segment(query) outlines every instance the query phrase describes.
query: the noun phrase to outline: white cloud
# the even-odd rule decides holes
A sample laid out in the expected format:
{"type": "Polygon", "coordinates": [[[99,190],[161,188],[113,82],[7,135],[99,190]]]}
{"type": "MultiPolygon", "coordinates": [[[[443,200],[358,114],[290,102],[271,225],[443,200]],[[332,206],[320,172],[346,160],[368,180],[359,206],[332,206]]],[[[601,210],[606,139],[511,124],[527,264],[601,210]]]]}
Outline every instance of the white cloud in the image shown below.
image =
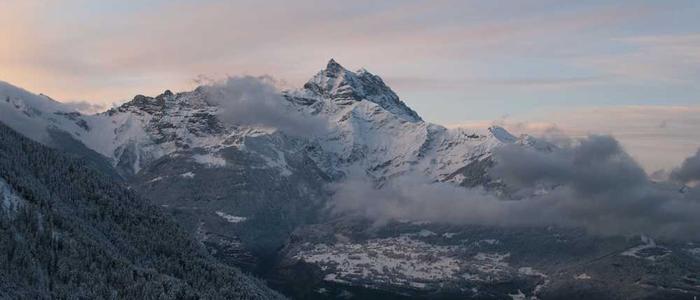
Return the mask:
{"type": "Polygon", "coordinates": [[[318,116],[306,114],[293,108],[280,93],[275,85],[275,81],[270,77],[256,77],[246,76],[244,77],[230,77],[223,81],[204,85],[203,90],[207,96],[207,100],[218,105],[221,109],[218,115],[219,119],[225,122],[237,125],[250,125],[274,128],[288,134],[298,136],[321,135],[328,132],[329,124],[327,119],[318,116]]]}

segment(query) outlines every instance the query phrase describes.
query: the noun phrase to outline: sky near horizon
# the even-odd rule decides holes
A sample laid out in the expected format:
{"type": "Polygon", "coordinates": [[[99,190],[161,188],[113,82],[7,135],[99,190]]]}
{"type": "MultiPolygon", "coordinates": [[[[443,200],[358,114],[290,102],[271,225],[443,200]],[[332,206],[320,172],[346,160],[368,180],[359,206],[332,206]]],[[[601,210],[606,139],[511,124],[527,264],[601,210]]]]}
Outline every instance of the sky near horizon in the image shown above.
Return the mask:
{"type": "Polygon", "coordinates": [[[664,168],[700,146],[700,12],[700,1],[527,1],[195,1],[191,0],[115,1],[65,0],[61,1],[5,0],[0,2],[0,79],[37,93],[43,93],[61,101],[82,101],[107,106],[130,99],[136,94],[156,95],[166,89],[183,90],[193,89],[197,77],[221,78],[230,75],[271,75],[292,87],[299,87],[332,57],[349,69],[365,68],[383,78],[399,96],[428,121],[451,126],[498,122],[524,130],[539,130],[551,123],[572,133],[615,133],[649,169],[664,168]],[[679,157],[662,161],[654,158],[670,149],[658,149],[658,143],[671,143],[679,157]]]}

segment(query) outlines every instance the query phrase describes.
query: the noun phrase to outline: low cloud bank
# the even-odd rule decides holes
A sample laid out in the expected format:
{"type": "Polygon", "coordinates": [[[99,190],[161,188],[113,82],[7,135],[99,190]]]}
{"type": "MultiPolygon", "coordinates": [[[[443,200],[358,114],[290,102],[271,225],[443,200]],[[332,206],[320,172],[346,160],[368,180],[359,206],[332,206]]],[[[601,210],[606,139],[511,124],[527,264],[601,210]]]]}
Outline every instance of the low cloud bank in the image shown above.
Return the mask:
{"type": "Polygon", "coordinates": [[[210,83],[202,87],[207,94],[207,100],[217,105],[222,109],[218,116],[223,122],[238,125],[259,126],[275,128],[290,135],[299,136],[319,135],[327,133],[329,128],[328,121],[320,117],[311,115],[295,110],[281,94],[275,85],[275,81],[270,77],[260,77],[245,76],[241,77],[230,77],[223,81],[210,83]]]}
{"type": "Polygon", "coordinates": [[[493,196],[480,189],[466,189],[445,183],[432,183],[427,178],[415,175],[406,175],[386,183],[382,188],[377,188],[373,182],[358,174],[349,177],[344,181],[335,186],[335,192],[332,203],[332,210],[336,213],[348,213],[356,216],[369,218],[378,224],[382,224],[394,220],[415,220],[438,221],[452,223],[499,223],[492,220],[517,221],[506,214],[511,212],[503,207],[509,205],[519,205],[519,202],[501,202],[493,196]]]}
{"type": "MultiPolygon", "coordinates": [[[[494,178],[500,178],[507,187],[509,197],[496,197],[494,193],[478,189],[467,189],[444,183],[434,183],[426,178],[416,175],[405,176],[389,182],[379,189],[363,176],[349,176],[346,181],[337,185],[331,207],[335,213],[348,214],[369,218],[379,223],[395,220],[420,220],[458,224],[473,224],[503,226],[547,226],[551,225],[584,228],[593,234],[604,235],[623,235],[642,234],[672,238],[695,238],[700,229],[700,198],[696,188],[682,193],[681,185],[669,182],[657,183],[650,180],[644,171],[624,150],[616,140],[608,136],[590,136],[567,144],[551,152],[544,152],[513,145],[505,147],[494,153],[496,164],[490,172],[494,178]]],[[[696,174],[682,172],[695,164],[692,157],[678,170],[678,174],[696,174]]]]}
{"type": "Polygon", "coordinates": [[[519,200],[527,202],[532,201],[534,205],[540,205],[541,212],[534,216],[561,225],[583,227],[594,233],[611,235],[643,233],[671,237],[692,236],[700,230],[700,199],[696,199],[689,193],[681,193],[679,185],[668,183],[655,183],[650,180],[642,168],[627,154],[616,140],[609,136],[590,136],[581,140],[575,145],[561,148],[551,153],[546,153],[515,147],[507,147],[496,153],[497,164],[492,171],[493,175],[503,179],[504,183],[510,187],[525,193],[545,188],[550,192],[519,200]]]}

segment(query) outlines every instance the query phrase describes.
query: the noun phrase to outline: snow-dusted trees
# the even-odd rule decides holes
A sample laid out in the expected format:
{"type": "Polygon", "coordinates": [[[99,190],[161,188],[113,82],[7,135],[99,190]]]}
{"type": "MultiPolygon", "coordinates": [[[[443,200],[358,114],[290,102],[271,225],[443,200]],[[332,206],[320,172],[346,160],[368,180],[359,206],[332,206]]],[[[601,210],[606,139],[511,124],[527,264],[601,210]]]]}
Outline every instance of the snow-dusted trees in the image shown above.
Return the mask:
{"type": "Polygon", "coordinates": [[[48,298],[67,299],[215,299],[276,298],[280,297],[259,281],[244,275],[240,271],[217,263],[184,231],[169,216],[146,204],[126,187],[76,160],[25,138],[0,123],[0,180],[6,187],[0,194],[0,298],[44,299],[48,298]]]}

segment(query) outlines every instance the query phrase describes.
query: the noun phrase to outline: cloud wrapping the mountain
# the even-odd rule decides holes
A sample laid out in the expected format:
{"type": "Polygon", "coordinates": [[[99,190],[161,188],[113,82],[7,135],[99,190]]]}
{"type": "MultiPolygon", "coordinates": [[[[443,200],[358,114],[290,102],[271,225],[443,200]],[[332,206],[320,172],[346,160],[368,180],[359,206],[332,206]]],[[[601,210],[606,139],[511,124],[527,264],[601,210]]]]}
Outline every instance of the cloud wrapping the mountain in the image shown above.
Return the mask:
{"type": "Polygon", "coordinates": [[[387,183],[381,188],[376,188],[375,184],[364,176],[353,175],[333,187],[335,193],[331,205],[332,211],[336,213],[349,213],[356,216],[369,218],[378,224],[383,224],[392,220],[402,220],[406,219],[415,220],[441,221],[455,223],[461,223],[465,221],[479,223],[488,223],[492,220],[499,219],[508,220],[505,210],[501,208],[502,204],[494,197],[482,190],[476,189],[469,190],[444,183],[432,183],[425,177],[414,175],[405,175],[387,183]]]}
{"type": "Polygon", "coordinates": [[[94,103],[86,101],[70,101],[68,102],[64,102],[62,103],[67,109],[76,111],[87,114],[92,114],[101,112],[106,110],[107,105],[98,103],[94,103]]]}
{"type": "Polygon", "coordinates": [[[685,159],[680,167],[674,170],[671,174],[671,178],[678,181],[685,183],[689,183],[700,182],[700,149],[694,155],[685,159]]]}
{"type": "Polygon", "coordinates": [[[594,233],[606,235],[629,234],[649,234],[661,236],[680,236],[692,234],[700,229],[700,200],[679,192],[679,186],[668,183],[653,183],[639,165],[627,154],[616,140],[609,136],[590,136],[580,140],[577,144],[559,149],[551,153],[545,153],[513,146],[504,148],[496,153],[497,164],[492,171],[493,175],[499,178],[511,189],[534,192],[543,187],[553,187],[549,192],[520,200],[542,204],[535,218],[548,220],[561,225],[583,227],[594,233]]]}
{"type": "Polygon", "coordinates": [[[661,237],[679,237],[696,234],[700,228],[700,200],[696,191],[692,190],[684,194],[680,193],[677,185],[651,182],[644,171],[623,149],[616,140],[608,136],[591,136],[569,145],[564,145],[552,152],[544,152],[513,145],[498,150],[495,155],[496,164],[490,175],[501,178],[511,192],[510,197],[498,197],[481,189],[466,189],[446,183],[434,183],[419,175],[403,176],[388,182],[379,189],[364,176],[350,176],[342,183],[335,186],[335,192],[331,206],[334,213],[349,214],[368,218],[380,224],[393,220],[417,220],[461,224],[472,224],[506,226],[547,226],[552,225],[584,228],[593,234],[612,235],[646,234],[661,237]]]}
{"type": "Polygon", "coordinates": [[[261,77],[243,76],[241,77],[230,77],[223,81],[213,83],[203,86],[204,90],[207,95],[207,101],[219,106],[221,110],[218,115],[221,120],[229,124],[268,127],[275,128],[293,136],[304,136],[324,134],[328,132],[328,121],[320,117],[311,115],[294,109],[281,94],[275,86],[272,77],[261,77]]]}

